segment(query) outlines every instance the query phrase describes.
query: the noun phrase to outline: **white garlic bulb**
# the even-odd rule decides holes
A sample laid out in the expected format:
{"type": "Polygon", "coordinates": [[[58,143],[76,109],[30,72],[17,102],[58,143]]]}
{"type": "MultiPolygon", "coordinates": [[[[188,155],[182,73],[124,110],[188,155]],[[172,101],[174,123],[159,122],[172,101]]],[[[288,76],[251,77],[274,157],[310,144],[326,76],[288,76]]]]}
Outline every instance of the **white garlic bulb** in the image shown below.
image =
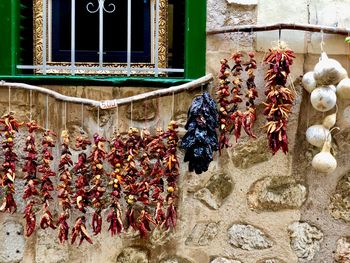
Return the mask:
{"type": "Polygon", "coordinates": [[[336,168],[337,166],[337,162],[336,160],[330,152],[331,147],[331,143],[328,141],[326,141],[323,147],[321,152],[315,155],[312,161],[312,165],[315,170],[319,172],[325,173],[329,173],[333,172],[336,168]]]}
{"type": "Polygon", "coordinates": [[[325,128],[330,129],[335,125],[336,121],[336,114],[338,113],[334,113],[332,114],[331,114],[325,117],[322,123],[322,124],[325,128]]]}
{"type": "Polygon", "coordinates": [[[326,53],[324,51],[321,55],[320,61],[315,65],[314,72],[314,77],[318,85],[334,85],[338,84],[341,80],[348,77],[347,72],[341,65],[339,62],[334,59],[329,59],[326,53]]]}
{"type": "Polygon", "coordinates": [[[302,79],[302,82],[304,89],[310,93],[316,88],[316,81],[314,77],[314,72],[312,71],[305,73],[302,79]]]}
{"type": "Polygon", "coordinates": [[[306,138],[308,142],[314,146],[321,148],[324,144],[326,140],[331,140],[330,131],[322,125],[311,125],[306,131],[306,138]]]}
{"type": "Polygon", "coordinates": [[[345,99],[350,99],[350,79],[348,78],[344,78],[346,79],[341,80],[339,84],[338,83],[336,90],[336,94],[340,97],[338,98],[345,99]]]}
{"type": "Polygon", "coordinates": [[[332,85],[328,85],[330,86],[325,86],[319,87],[313,90],[310,97],[311,103],[314,108],[319,111],[324,112],[331,110],[336,104],[337,97],[336,96],[335,91],[334,93],[335,87],[332,85]]]}

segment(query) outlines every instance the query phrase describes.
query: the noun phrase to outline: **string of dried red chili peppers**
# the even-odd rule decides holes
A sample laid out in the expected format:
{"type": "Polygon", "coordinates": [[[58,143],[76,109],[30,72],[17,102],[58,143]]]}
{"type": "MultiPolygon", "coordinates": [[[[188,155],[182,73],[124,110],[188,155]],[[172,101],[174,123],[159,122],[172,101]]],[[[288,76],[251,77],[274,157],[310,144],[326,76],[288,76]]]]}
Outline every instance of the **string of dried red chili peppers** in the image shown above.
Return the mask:
{"type": "Polygon", "coordinates": [[[176,226],[177,216],[176,209],[174,203],[177,197],[176,193],[177,187],[176,185],[179,174],[179,162],[176,154],[178,141],[179,139],[177,133],[178,124],[174,121],[171,121],[168,126],[166,133],[165,131],[165,136],[167,140],[167,147],[165,157],[165,161],[164,159],[166,165],[164,171],[164,175],[167,179],[168,186],[167,191],[168,193],[166,197],[167,205],[167,212],[165,220],[165,226],[167,230],[172,227],[175,228],[176,226]]]}
{"type": "Polygon", "coordinates": [[[242,125],[247,135],[253,138],[256,138],[255,134],[254,134],[252,129],[255,121],[256,119],[256,107],[254,102],[255,100],[258,96],[258,94],[255,83],[255,78],[254,71],[257,67],[257,64],[255,59],[254,58],[255,55],[254,52],[248,52],[249,60],[249,61],[244,64],[245,68],[245,72],[246,71],[248,75],[248,79],[246,81],[247,90],[246,97],[248,100],[246,103],[246,110],[243,114],[242,121],[242,125]]]}
{"type": "Polygon", "coordinates": [[[216,93],[218,102],[220,107],[219,112],[219,130],[220,134],[219,139],[219,148],[221,153],[221,149],[229,147],[229,138],[228,138],[230,122],[231,122],[230,115],[231,106],[232,101],[229,99],[230,95],[230,88],[229,86],[230,82],[228,78],[230,75],[230,68],[228,64],[228,59],[223,59],[220,61],[221,65],[219,76],[219,84],[218,89],[216,93]]]}
{"type": "Polygon", "coordinates": [[[267,123],[264,127],[266,128],[270,147],[274,155],[280,148],[284,153],[288,152],[287,128],[288,116],[291,110],[295,97],[289,88],[286,87],[287,78],[290,72],[290,67],[292,64],[295,57],[294,53],[291,49],[282,47],[269,49],[269,52],[264,60],[265,63],[269,65],[269,69],[265,76],[266,83],[265,88],[265,94],[267,98],[265,104],[264,115],[267,115],[267,123]]]}
{"type": "Polygon", "coordinates": [[[26,236],[29,237],[34,231],[36,227],[36,217],[34,209],[35,205],[41,203],[40,200],[39,190],[37,188],[39,181],[37,177],[37,165],[38,167],[37,152],[35,142],[35,136],[34,132],[40,129],[35,121],[25,123],[29,130],[29,134],[26,138],[25,146],[23,150],[27,153],[26,161],[24,166],[22,170],[25,174],[24,179],[26,180],[23,197],[24,200],[28,200],[25,209],[24,213],[24,217],[26,221],[26,236]]]}
{"type": "Polygon", "coordinates": [[[1,117],[0,122],[4,126],[2,130],[4,133],[5,138],[2,142],[2,147],[5,153],[4,154],[5,159],[2,165],[3,169],[2,180],[2,189],[4,193],[4,199],[2,204],[0,208],[0,211],[7,211],[13,213],[17,210],[17,206],[13,196],[15,192],[15,173],[17,157],[16,153],[14,151],[14,144],[15,132],[18,132],[18,128],[24,124],[19,122],[14,118],[14,112],[9,112],[11,113],[6,114],[1,117]]]}
{"type": "Polygon", "coordinates": [[[75,147],[80,150],[78,157],[78,159],[73,168],[73,172],[76,178],[75,181],[75,189],[73,197],[73,203],[75,204],[75,208],[79,210],[82,215],[77,218],[73,227],[72,231],[71,240],[71,244],[73,244],[78,236],[80,236],[79,246],[85,239],[91,244],[93,243],[91,238],[87,231],[85,224],[86,224],[86,216],[85,218],[86,209],[89,204],[89,184],[88,179],[90,176],[90,171],[87,159],[87,154],[83,151],[87,149],[87,146],[91,145],[91,141],[83,134],[81,134],[77,137],[75,147]]]}
{"type": "Polygon", "coordinates": [[[57,187],[58,193],[58,197],[60,200],[59,204],[62,208],[62,212],[58,218],[59,234],[58,236],[61,243],[63,243],[68,240],[68,236],[69,228],[67,221],[69,217],[69,212],[71,209],[71,202],[72,204],[71,198],[73,193],[71,188],[72,182],[71,167],[73,164],[71,157],[71,153],[69,147],[69,135],[67,130],[63,130],[61,134],[62,141],[61,156],[58,169],[61,183],[57,187]]]}
{"type": "Polygon", "coordinates": [[[107,217],[107,221],[110,225],[108,230],[110,231],[112,236],[118,233],[119,234],[124,231],[124,227],[122,217],[122,211],[121,207],[120,202],[122,191],[123,177],[124,159],[124,155],[125,145],[121,138],[121,134],[116,131],[110,145],[110,151],[107,156],[107,159],[112,166],[113,170],[109,175],[110,179],[109,185],[111,189],[109,202],[110,210],[107,217]]]}
{"type": "Polygon", "coordinates": [[[43,214],[40,221],[40,226],[43,230],[49,227],[53,229],[56,229],[53,219],[52,215],[49,209],[49,202],[52,198],[51,193],[54,189],[54,187],[50,177],[54,177],[56,174],[51,168],[51,164],[53,157],[51,148],[55,147],[55,142],[52,136],[56,136],[54,132],[50,130],[46,130],[43,135],[42,146],[43,146],[42,153],[42,162],[38,169],[38,170],[42,175],[40,179],[40,194],[42,199],[43,209],[43,214]]]}
{"type": "Polygon", "coordinates": [[[100,234],[102,227],[102,219],[101,212],[105,204],[105,200],[102,198],[106,190],[103,185],[103,178],[105,175],[105,171],[103,162],[106,158],[105,143],[105,139],[96,133],[93,135],[94,143],[92,147],[90,156],[89,156],[88,160],[91,165],[92,169],[92,187],[89,192],[89,198],[91,201],[92,206],[95,210],[92,219],[92,228],[95,235],[100,234]]]}

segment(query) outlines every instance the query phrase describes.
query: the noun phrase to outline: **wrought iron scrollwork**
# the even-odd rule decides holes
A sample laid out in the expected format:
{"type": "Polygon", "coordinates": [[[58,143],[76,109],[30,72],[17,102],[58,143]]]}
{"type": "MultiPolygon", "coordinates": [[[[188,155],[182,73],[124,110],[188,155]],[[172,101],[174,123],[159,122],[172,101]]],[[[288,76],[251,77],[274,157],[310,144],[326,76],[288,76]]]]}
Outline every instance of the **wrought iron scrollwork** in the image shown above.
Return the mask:
{"type": "Polygon", "coordinates": [[[98,2],[97,7],[95,6],[97,5],[92,2],[89,2],[86,6],[87,11],[90,13],[95,13],[99,11],[101,9],[106,12],[109,13],[113,13],[116,9],[116,5],[113,3],[109,3],[106,8],[105,4],[105,0],[97,0],[98,2]],[[108,8],[110,9],[107,9],[108,8]]]}

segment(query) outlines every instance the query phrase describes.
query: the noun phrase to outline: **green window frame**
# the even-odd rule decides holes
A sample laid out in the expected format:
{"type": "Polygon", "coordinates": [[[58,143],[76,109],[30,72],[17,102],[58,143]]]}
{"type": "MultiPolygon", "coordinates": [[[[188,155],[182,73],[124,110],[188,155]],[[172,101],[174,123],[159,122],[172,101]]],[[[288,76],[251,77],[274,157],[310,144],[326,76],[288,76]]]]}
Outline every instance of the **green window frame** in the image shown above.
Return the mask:
{"type": "Polygon", "coordinates": [[[206,59],[206,0],[185,0],[185,14],[185,26],[184,77],[178,78],[156,77],[129,77],[115,76],[111,77],[95,75],[97,76],[39,75],[24,75],[16,68],[19,63],[20,37],[19,33],[20,7],[20,0],[7,0],[5,1],[0,1],[0,34],[1,38],[0,45],[0,80],[10,81],[24,81],[37,84],[57,84],[57,83],[94,85],[121,85],[164,86],[168,86],[175,85],[187,82],[205,75],[206,59]]]}

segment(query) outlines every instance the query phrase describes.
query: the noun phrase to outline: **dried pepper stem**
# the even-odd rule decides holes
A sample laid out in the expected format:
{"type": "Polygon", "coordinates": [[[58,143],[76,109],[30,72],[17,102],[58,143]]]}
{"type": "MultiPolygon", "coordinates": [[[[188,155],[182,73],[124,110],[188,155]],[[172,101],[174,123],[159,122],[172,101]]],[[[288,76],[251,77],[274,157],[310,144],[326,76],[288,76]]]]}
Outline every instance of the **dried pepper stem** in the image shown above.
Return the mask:
{"type": "Polygon", "coordinates": [[[292,64],[295,57],[294,53],[290,48],[279,46],[280,47],[270,49],[269,52],[264,60],[264,62],[270,66],[265,76],[266,83],[265,88],[266,88],[265,93],[267,99],[264,105],[266,106],[263,113],[267,116],[267,123],[264,127],[266,128],[270,147],[274,155],[280,148],[284,153],[288,152],[287,128],[288,116],[291,110],[295,97],[291,90],[286,87],[287,79],[290,72],[290,67],[292,64]]]}

